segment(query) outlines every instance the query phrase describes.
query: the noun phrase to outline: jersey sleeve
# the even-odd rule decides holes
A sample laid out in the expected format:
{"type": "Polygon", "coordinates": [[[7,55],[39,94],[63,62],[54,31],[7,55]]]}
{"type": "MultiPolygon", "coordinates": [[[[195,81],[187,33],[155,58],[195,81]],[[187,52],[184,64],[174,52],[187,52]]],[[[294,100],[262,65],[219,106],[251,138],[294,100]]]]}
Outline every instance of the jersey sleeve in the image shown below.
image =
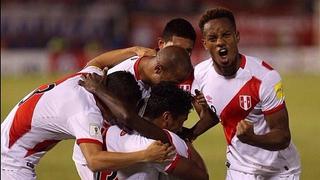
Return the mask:
{"type": "Polygon", "coordinates": [[[272,70],[262,79],[262,83],[260,89],[260,99],[262,104],[262,110],[264,114],[270,114],[274,112],[278,111],[285,107],[285,103],[284,102],[285,98],[283,90],[281,78],[279,74],[279,73],[274,70],[272,70]]]}
{"type": "Polygon", "coordinates": [[[175,169],[177,164],[181,157],[189,158],[189,152],[188,147],[185,142],[185,141],[175,134],[169,131],[165,130],[164,130],[167,134],[167,135],[170,140],[171,144],[173,144],[177,153],[174,159],[171,163],[167,163],[157,164],[154,165],[157,170],[166,174],[171,172],[175,169]]]}
{"type": "Polygon", "coordinates": [[[194,79],[191,86],[191,91],[189,92],[193,95],[195,95],[195,89],[196,89],[200,90],[200,86],[198,78],[196,72],[194,74],[194,79]]]}
{"type": "Polygon", "coordinates": [[[89,66],[87,67],[86,67],[79,72],[82,73],[96,73],[100,75],[102,75],[103,72],[102,71],[99,67],[93,66],[89,66]]]}
{"type": "Polygon", "coordinates": [[[101,132],[101,128],[103,120],[102,116],[100,114],[96,113],[78,113],[80,114],[74,116],[69,119],[69,126],[71,127],[73,135],[74,135],[76,139],[76,143],[79,145],[81,143],[90,143],[103,144],[101,132]]]}

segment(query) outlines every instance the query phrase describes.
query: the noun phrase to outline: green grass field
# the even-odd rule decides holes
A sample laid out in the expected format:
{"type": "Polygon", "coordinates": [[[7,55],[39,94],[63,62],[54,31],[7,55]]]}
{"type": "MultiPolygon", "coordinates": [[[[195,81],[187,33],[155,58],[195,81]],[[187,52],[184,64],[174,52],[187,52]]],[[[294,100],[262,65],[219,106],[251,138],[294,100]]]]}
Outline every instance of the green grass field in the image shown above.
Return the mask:
{"type": "MultiPolygon", "coordinates": [[[[302,164],[302,180],[312,180],[320,178],[319,166],[320,158],[319,149],[320,151],[320,142],[318,138],[320,134],[320,104],[320,75],[314,75],[296,74],[294,75],[283,75],[284,86],[286,95],[286,102],[288,107],[290,118],[290,126],[293,140],[297,147],[300,153],[302,164]]],[[[43,158],[37,168],[38,179],[43,180],[50,180],[63,179],[68,180],[79,179],[71,158],[73,141],[69,140],[60,143],[43,158]]],[[[225,175],[225,149],[226,144],[222,130],[221,125],[210,130],[200,137],[195,142],[195,146],[203,157],[207,165],[208,170],[210,174],[210,179],[224,179],[225,175]]],[[[54,80],[60,76],[27,75],[16,77],[1,77],[1,120],[3,120],[9,112],[12,107],[24,96],[40,84],[54,80]]],[[[187,122],[187,126],[191,126],[196,120],[196,116],[193,112],[189,117],[189,121],[187,122]]]]}

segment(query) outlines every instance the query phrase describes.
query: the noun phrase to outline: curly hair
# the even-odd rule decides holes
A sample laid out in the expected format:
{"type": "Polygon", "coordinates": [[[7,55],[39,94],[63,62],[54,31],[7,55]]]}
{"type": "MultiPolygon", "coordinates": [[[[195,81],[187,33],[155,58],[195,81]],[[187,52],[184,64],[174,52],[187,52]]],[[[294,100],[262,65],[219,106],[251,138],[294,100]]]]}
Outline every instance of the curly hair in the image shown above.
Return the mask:
{"type": "Polygon", "coordinates": [[[186,20],[182,18],[177,18],[173,19],[167,23],[162,33],[162,37],[166,42],[172,40],[172,36],[177,36],[189,39],[195,42],[196,38],[196,33],[191,23],[186,20]]]}
{"type": "Polygon", "coordinates": [[[146,108],[145,111],[144,116],[152,120],[162,115],[164,112],[169,111],[175,118],[181,115],[184,115],[189,113],[192,107],[192,97],[190,93],[183,90],[179,88],[175,84],[168,82],[161,82],[161,83],[157,85],[152,87],[151,94],[147,102],[146,108]]]}
{"type": "Polygon", "coordinates": [[[122,71],[117,71],[110,74],[108,74],[107,81],[108,82],[104,82],[109,90],[117,97],[128,102],[132,105],[136,106],[138,102],[141,98],[142,97],[142,93],[138,84],[134,77],[130,72],[122,71]]]}
{"type": "Polygon", "coordinates": [[[235,29],[236,29],[236,25],[234,16],[231,10],[225,8],[219,7],[217,8],[211,9],[206,11],[201,17],[198,25],[202,32],[203,32],[204,28],[204,25],[211,20],[221,18],[226,18],[231,22],[235,29]]]}

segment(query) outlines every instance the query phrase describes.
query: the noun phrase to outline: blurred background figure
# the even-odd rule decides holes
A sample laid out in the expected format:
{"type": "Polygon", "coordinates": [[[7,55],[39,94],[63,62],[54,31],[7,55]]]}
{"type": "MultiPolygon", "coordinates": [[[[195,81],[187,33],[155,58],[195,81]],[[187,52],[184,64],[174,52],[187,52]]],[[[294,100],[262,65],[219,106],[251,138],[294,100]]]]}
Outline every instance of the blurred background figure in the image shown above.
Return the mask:
{"type": "Polygon", "coordinates": [[[250,0],[239,1],[233,0],[218,0],[214,1],[206,0],[178,0],[174,1],[168,0],[157,1],[153,0],[123,0],[113,1],[93,0],[89,1],[83,0],[60,0],[56,1],[44,0],[30,0],[26,1],[18,0],[2,0],[1,5],[1,57],[2,73],[12,73],[16,70],[27,71],[23,62],[35,58],[34,63],[41,61],[42,66],[30,69],[40,71],[45,73],[59,71],[77,71],[92,57],[104,51],[135,45],[151,47],[156,47],[156,38],[160,36],[162,28],[169,19],[176,17],[183,17],[190,21],[196,28],[198,38],[192,58],[193,65],[208,57],[201,44],[200,33],[197,23],[201,12],[211,7],[223,6],[233,10],[238,21],[237,25],[241,35],[240,49],[251,54],[261,54],[266,57],[268,62],[279,69],[285,71],[319,71],[320,67],[319,58],[319,46],[320,42],[319,21],[320,2],[316,0],[285,0],[281,1],[265,0],[258,1],[250,0]],[[8,68],[7,63],[11,59],[20,59],[15,70],[8,68]],[[299,58],[300,63],[291,63],[299,58]],[[38,57],[37,54],[44,54],[38,57]]]}

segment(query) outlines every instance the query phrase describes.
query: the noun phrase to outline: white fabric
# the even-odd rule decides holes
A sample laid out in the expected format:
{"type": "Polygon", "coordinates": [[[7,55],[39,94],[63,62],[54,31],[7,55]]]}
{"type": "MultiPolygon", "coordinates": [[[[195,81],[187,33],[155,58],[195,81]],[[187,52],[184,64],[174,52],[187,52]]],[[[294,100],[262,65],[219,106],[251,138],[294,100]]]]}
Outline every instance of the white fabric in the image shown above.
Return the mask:
{"type": "Polygon", "coordinates": [[[247,56],[242,56],[242,62],[243,66],[239,68],[234,78],[227,78],[218,74],[214,69],[212,60],[211,58],[199,64],[195,67],[195,79],[192,86],[192,94],[196,88],[203,92],[208,103],[217,113],[224,128],[227,141],[227,161],[231,164],[230,169],[236,170],[249,173],[262,174],[290,174],[300,172],[300,158],[293,143],[290,143],[289,147],[280,151],[269,151],[243,143],[235,136],[237,122],[243,119],[247,119],[254,124],[254,134],[264,134],[270,131],[264,118],[264,114],[268,114],[279,110],[285,107],[280,75],[274,70],[264,64],[264,62],[256,58],[247,56]]]}
{"type": "MultiPolygon", "coordinates": [[[[126,133],[122,130],[116,126],[112,126],[107,130],[105,142],[106,140],[107,150],[111,152],[131,152],[143,150],[147,148],[154,140],[147,138],[136,133],[130,135],[126,133]]],[[[166,163],[160,164],[151,163],[147,163],[139,164],[122,169],[117,171],[117,177],[120,179],[133,180],[140,180],[147,179],[145,180],[153,179],[157,179],[159,176],[159,172],[165,173],[165,175],[169,168],[174,170],[175,162],[174,160],[171,164],[166,163]]],[[[179,137],[175,134],[169,131],[165,130],[168,134],[168,137],[170,137],[175,148],[178,154],[183,157],[187,158],[189,157],[188,152],[188,148],[184,141],[179,137]]]]}
{"type": "MultiPolygon", "coordinates": [[[[96,104],[92,94],[88,92],[82,87],[78,85],[78,81],[81,75],[76,75],[56,82],[52,89],[41,93],[37,93],[30,98],[26,97],[21,105],[16,105],[1,125],[1,167],[6,170],[15,170],[17,174],[21,168],[28,169],[32,175],[35,166],[43,155],[58,142],[65,139],[78,139],[76,141],[87,140],[102,144],[102,137],[99,129],[102,124],[102,115],[96,104]],[[8,146],[11,141],[11,147],[8,146]]],[[[90,73],[95,72],[101,74],[101,70],[93,67],[89,67],[81,71],[81,73],[90,73]]],[[[43,90],[49,86],[44,86],[40,88],[43,90]]]]}

